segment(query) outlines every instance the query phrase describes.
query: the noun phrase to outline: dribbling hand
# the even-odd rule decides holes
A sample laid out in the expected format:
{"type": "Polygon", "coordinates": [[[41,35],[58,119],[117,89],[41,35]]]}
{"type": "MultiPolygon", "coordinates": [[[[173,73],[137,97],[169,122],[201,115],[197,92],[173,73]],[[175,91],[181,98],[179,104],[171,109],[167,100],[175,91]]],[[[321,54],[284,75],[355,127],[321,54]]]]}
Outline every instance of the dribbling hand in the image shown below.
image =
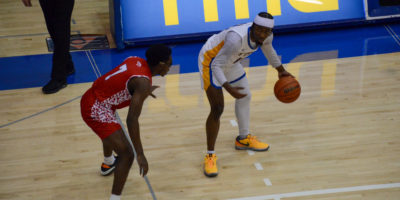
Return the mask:
{"type": "Polygon", "coordinates": [[[278,73],[278,77],[281,78],[285,76],[292,76],[290,77],[295,78],[292,74],[285,70],[285,71],[280,72],[278,73]]]}

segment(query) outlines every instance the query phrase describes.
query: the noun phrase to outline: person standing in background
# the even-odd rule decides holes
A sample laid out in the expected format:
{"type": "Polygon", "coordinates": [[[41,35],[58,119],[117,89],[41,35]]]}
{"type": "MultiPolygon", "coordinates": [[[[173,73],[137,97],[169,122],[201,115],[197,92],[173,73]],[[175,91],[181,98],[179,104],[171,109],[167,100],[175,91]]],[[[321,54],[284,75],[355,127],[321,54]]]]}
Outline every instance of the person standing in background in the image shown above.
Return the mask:
{"type": "MultiPolygon", "coordinates": [[[[44,94],[50,94],[58,92],[61,89],[67,86],[67,76],[75,73],[74,65],[71,56],[69,52],[70,45],[70,41],[71,17],[74,5],[74,0],[39,0],[40,5],[42,9],[45,19],[47,28],[50,35],[53,41],[54,45],[54,51],[52,59],[52,67],[51,78],[49,82],[41,89],[44,94]]],[[[26,7],[32,7],[31,0],[22,0],[22,1],[26,7]]]]}

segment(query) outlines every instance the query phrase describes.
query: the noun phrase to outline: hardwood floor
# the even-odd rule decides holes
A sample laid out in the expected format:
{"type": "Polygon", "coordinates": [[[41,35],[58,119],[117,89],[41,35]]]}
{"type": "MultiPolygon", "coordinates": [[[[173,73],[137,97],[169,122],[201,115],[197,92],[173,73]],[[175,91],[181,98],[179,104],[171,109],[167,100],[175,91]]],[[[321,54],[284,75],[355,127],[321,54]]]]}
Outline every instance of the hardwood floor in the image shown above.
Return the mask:
{"type": "MultiPolygon", "coordinates": [[[[235,126],[234,99],[225,92],[225,106],[216,148],[218,158],[219,174],[216,178],[204,177],[202,166],[206,148],[205,121],[210,109],[204,93],[200,88],[199,73],[171,74],[163,78],[156,76],[152,83],[162,86],[155,91],[157,99],[150,98],[146,100],[140,119],[143,146],[149,165],[148,177],[158,199],[207,200],[233,199],[238,200],[282,199],[311,200],[373,200],[377,199],[398,200],[400,196],[400,52],[367,56],[292,63],[285,65],[288,71],[297,77],[302,87],[302,94],[296,102],[289,104],[279,103],[273,95],[273,86],[278,77],[276,71],[269,66],[246,68],[252,93],[251,114],[251,132],[261,140],[268,142],[272,147],[266,152],[238,151],[234,149],[234,140],[238,132],[235,126]]],[[[45,200],[82,199],[93,200],[109,198],[113,176],[103,177],[99,172],[103,157],[100,139],[86,125],[81,118],[79,104],[81,96],[92,83],[71,84],[56,94],[43,96],[39,87],[14,90],[0,90],[0,97],[0,199],[8,200],[45,200]]],[[[45,39],[48,35],[43,16],[38,1],[32,0],[33,8],[26,8],[20,0],[0,0],[0,57],[20,56],[48,53],[45,39]]],[[[108,16],[108,1],[76,0],[73,14],[72,33],[110,35],[108,16]]],[[[139,175],[138,167],[135,161],[125,186],[122,199],[153,199],[145,182],[139,175]]],[[[126,121],[127,109],[118,110],[122,120],[126,121]]]]}
{"type": "MultiPolygon", "coordinates": [[[[216,178],[206,178],[202,171],[202,162],[206,147],[204,124],[209,111],[208,104],[202,91],[197,73],[168,75],[164,78],[156,77],[153,83],[162,87],[155,91],[157,99],[147,99],[140,119],[143,145],[150,167],[148,177],[158,199],[230,199],[319,190],[400,183],[400,140],[398,136],[400,120],[400,68],[398,60],[400,53],[387,54],[287,64],[287,69],[295,74],[302,86],[302,94],[296,102],[289,104],[279,103],[272,94],[273,84],[277,79],[275,70],[265,66],[248,68],[248,77],[253,93],[251,108],[251,130],[260,140],[268,142],[272,148],[267,152],[251,152],[234,150],[234,139],[237,133],[237,127],[232,126],[231,120],[235,120],[233,99],[225,94],[226,107],[221,120],[221,126],[216,146],[220,175],[216,178]],[[264,179],[268,179],[272,185],[267,186],[264,179]]],[[[0,91],[1,125],[23,119],[10,125],[0,127],[0,144],[1,156],[0,169],[3,173],[0,183],[0,199],[108,199],[113,177],[103,177],[99,174],[102,152],[100,140],[84,123],[80,117],[79,98],[91,84],[72,84],[58,93],[44,98],[39,88],[0,91]]],[[[284,199],[396,199],[400,196],[400,187],[390,188],[366,187],[370,189],[358,191],[327,193],[293,197],[284,199]]],[[[138,168],[135,161],[123,193],[123,199],[152,199],[144,180],[139,177],[138,168]]],[[[124,122],[126,118],[127,109],[123,109],[118,112],[124,122]]]]}
{"type": "MultiPolygon", "coordinates": [[[[25,7],[21,0],[2,0],[0,3],[0,57],[21,56],[25,55],[42,54],[48,53],[48,51],[45,39],[49,36],[44,19],[44,17],[38,0],[32,0],[32,7],[25,7]]],[[[110,47],[115,47],[110,32],[108,9],[108,1],[104,0],[99,1],[95,0],[76,0],[75,3],[72,15],[71,34],[76,34],[80,33],[85,34],[96,34],[107,35],[110,42],[110,47]]]]}

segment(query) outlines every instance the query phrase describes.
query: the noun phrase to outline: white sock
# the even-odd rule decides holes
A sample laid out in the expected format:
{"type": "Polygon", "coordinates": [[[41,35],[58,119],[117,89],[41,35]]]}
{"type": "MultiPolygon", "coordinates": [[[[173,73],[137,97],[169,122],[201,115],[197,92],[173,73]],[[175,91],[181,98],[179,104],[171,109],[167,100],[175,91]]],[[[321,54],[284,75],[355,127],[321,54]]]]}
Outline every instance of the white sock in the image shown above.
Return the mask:
{"type": "Polygon", "coordinates": [[[215,151],[207,151],[207,154],[215,154],[215,151]]]}
{"type": "Polygon", "coordinates": [[[247,138],[248,134],[243,134],[245,135],[239,135],[239,139],[242,140],[247,138]]]}
{"type": "Polygon", "coordinates": [[[117,195],[111,194],[110,199],[111,200],[120,200],[120,198],[121,200],[120,195],[117,195]]]}
{"type": "Polygon", "coordinates": [[[114,163],[115,159],[114,155],[112,153],[112,155],[108,157],[104,157],[104,163],[108,165],[112,165],[114,163]]]}

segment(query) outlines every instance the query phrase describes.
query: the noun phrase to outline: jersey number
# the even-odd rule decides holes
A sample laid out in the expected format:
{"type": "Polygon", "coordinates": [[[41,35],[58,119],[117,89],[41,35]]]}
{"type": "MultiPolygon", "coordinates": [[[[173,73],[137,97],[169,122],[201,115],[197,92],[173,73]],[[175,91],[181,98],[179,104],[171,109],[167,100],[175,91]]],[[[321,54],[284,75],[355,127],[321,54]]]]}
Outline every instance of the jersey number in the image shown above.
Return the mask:
{"type": "Polygon", "coordinates": [[[104,79],[107,80],[111,77],[118,74],[123,72],[127,70],[127,67],[125,63],[124,65],[120,66],[118,71],[117,71],[112,74],[109,75],[104,79]]]}

